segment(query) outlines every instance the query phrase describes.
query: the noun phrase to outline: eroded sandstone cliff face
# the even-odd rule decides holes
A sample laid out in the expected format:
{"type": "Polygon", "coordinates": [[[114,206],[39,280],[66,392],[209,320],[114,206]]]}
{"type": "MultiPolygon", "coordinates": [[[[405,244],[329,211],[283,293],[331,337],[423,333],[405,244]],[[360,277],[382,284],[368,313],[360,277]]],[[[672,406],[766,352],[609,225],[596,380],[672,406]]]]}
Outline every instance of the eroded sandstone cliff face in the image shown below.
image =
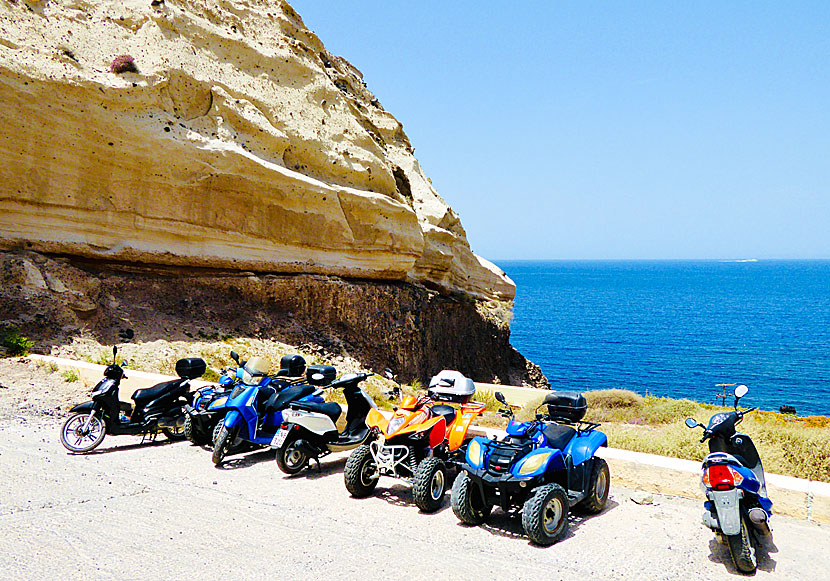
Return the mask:
{"type": "Polygon", "coordinates": [[[261,0],[48,0],[0,0],[0,244],[9,249],[24,243],[37,250],[136,262],[241,269],[286,273],[318,273],[386,280],[409,280],[486,299],[512,300],[515,286],[498,268],[471,252],[458,216],[438,195],[417,162],[401,125],[366,88],[359,71],[343,59],[330,54],[287,3],[261,0]],[[135,72],[113,73],[111,64],[118,55],[132,56],[135,72]]]}
{"type": "Polygon", "coordinates": [[[0,0],[0,251],[0,324],[17,326],[44,351],[86,332],[108,342],[125,340],[118,332],[129,328],[137,341],[206,335],[275,336],[291,344],[310,343],[332,351],[345,350],[370,365],[395,367],[406,377],[422,379],[444,367],[456,368],[478,380],[544,385],[543,375],[510,346],[508,316],[516,287],[500,269],[472,252],[458,216],[439,196],[420,167],[402,127],[365,86],[361,73],[344,59],[331,55],[286,2],[258,0],[0,0]]]}

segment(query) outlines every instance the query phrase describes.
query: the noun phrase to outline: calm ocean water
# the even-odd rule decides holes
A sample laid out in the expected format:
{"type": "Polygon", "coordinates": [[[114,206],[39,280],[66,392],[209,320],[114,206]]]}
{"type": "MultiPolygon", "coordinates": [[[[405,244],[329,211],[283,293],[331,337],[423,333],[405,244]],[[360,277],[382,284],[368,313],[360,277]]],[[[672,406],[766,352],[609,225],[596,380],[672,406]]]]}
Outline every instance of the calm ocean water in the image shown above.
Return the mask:
{"type": "Polygon", "coordinates": [[[528,358],[539,365],[555,389],[581,390],[623,388],[638,392],[715,403],[716,383],[745,383],[751,390],[744,403],[775,411],[783,404],[795,405],[799,415],[830,415],[830,261],[761,261],[755,262],[697,261],[502,261],[498,263],[518,285],[512,328],[512,344],[528,358]]]}

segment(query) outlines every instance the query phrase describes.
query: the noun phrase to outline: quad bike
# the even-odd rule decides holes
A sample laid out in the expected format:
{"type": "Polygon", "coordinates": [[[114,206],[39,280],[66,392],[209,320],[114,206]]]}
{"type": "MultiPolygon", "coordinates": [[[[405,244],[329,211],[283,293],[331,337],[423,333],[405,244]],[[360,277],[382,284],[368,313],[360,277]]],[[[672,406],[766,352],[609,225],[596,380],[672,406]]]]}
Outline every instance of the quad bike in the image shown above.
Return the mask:
{"type": "Polygon", "coordinates": [[[738,400],[748,392],[746,385],[739,385],[735,390],[734,411],[715,413],[705,427],[689,417],[685,424],[690,428],[700,427],[704,430],[701,443],[708,440],[710,454],[703,459],[702,485],[707,497],[704,507],[703,524],[712,530],[728,544],[732,559],[737,569],[746,574],[754,574],[757,566],[755,547],[763,537],[771,538],[770,520],[772,513],[772,503],[767,494],[764,471],[760,457],[754,444],[749,436],[736,431],[736,425],[741,422],[744,416],[758,408],[754,407],[743,411],[737,410],[738,400]]]}
{"type": "Polygon", "coordinates": [[[600,513],[606,505],[609,489],[609,473],[606,461],[594,455],[598,448],[607,445],[607,437],[596,429],[600,424],[582,421],[587,408],[585,398],[577,392],[556,392],[548,394],[543,402],[547,413],[537,414],[534,420],[527,422],[516,422],[503,394],[496,392],[496,399],[506,406],[500,413],[510,419],[504,440],[491,440],[484,437],[474,437],[466,448],[466,461],[452,488],[451,501],[453,512],[462,523],[470,525],[483,524],[496,504],[506,512],[521,512],[523,528],[532,542],[539,545],[551,545],[561,538],[566,530],[569,509],[576,508],[588,513],[600,513]]]}
{"type": "Polygon", "coordinates": [[[484,404],[470,400],[475,392],[474,383],[457,371],[443,370],[431,380],[427,395],[418,398],[407,396],[389,419],[375,409],[369,410],[366,421],[371,433],[370,442],[357,447],[347,461],[344,473],[346,489],[356,498],[366,497],[373,491],[381,474],[401,479],[412,486],[414,502],[423,512],[433,512],[439,509],[449,482],[457,473],[457,464],[463,457],[463,447],[468,442],[467,431],[472,421],[485,410],[484,404]],[[460,404],[458,409],[443,402],[460,404]]]}
{"type": "MultiPolygon", "coordinates": [[[[240,361],[239,355],[235,351],[231,351],[230,356],[236,364],[236,368],[224,370],[217,386],[207,386],[197,391],[194,396],[192,405],[184,406],[187,414],[184,427],[186,436],[195,445],[203,446],[212,444],[221,428],[221,421],[229,409],[228,400],[233,390],[242,380],[245,375],[245,366],[248,361],[240,361]]],[[[284,355],[281,360],[281,368],[273,378],[286,378],[288,385],[301,382],[306,368],[306,361],[299,355],[284,355]]],[[[269,385],[277,389],[285,383],[268,381],[269,385]]]]}
{"type": "Polygon", "coordinates": [[[283,412],[283,423],[272,444],[276,449],[276,461],[279,468],[286,474],[296,474],[306,466],[312,458],[319,464],[319,459],[331,453],[351,450],[366,442],[370,434],[366,421],[367,414],[377,407],[372,398],[360,387],[360,383],[370,377],[372,373],[349,373],[331,383],[326,389],[343,389],[347,407],[346,425],[342,433],[337,430],[336,423],[342,413],[340,406],[336,403],[321,403],[302,401],[291,402],[283,412]]]}
{"type": "Polygon", "coordinates": [[[212,458],[215,465],[220,465],[227,454],[235,448],[239,449],[244,442],[257,446],[268,446],[272,444],[283,421],[282,411],[294,400],[325,402],[316,392],[317,388],[327,385],[333,381],[337,373],[333,367],[324,365],[309,366],[306,370],[306,384],[292,383],[282,377],[272,377],[268,375],[269,362],[264,358],[254,357],[244,364],[241,382],[234,388],[227,401],[227,410],[222,421],[217,424],[218,432],[214,441],[212,458]]]}
{"type": "Polygon", "coordinates": [[[145,438],[154,439],[160,430],[170,439],[179,440],[184,438],[183,430],[185,414],[183,408],[191,401],[190,380],[200,377],[206,369],[206,363],[200,358],[181,358],[175,366],[179,379],[161,383],[149,388],[137,390],[132,396],[135,406],[119,401],[119,389],[121,380],[126,378],[124,370],[128,363],[116,364],[117,346],[113,346],[113,363],[106,367],[103,378],[93,389],[90,401],[74,407],[70,410],[72,414],[61,427],[60,439],[65,448],[74,453],[88,453],[100,445],[107,433],[111,435],[141,435],[145,438]]]}

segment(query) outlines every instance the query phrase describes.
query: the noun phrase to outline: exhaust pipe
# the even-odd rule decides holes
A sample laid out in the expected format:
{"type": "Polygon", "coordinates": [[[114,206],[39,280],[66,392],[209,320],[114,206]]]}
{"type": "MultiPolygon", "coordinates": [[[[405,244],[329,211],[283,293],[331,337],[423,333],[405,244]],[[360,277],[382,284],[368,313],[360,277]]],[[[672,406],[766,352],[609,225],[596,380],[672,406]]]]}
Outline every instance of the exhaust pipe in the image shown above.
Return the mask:
{"type": "Polygon", "coordinates": [[[163,417],[158,420],[158,428],[181,428],[184,426],[185,420],[183,417],[174,418],[168,417],[163,417]]]}
{"type": "Polygon", "coordinates": [[[750,509],[748,513],[749,519],[758,531],[765,535],[769,534],[771,530],[769,526],[767,514],[762,508],[756,507],[750,509]]]}

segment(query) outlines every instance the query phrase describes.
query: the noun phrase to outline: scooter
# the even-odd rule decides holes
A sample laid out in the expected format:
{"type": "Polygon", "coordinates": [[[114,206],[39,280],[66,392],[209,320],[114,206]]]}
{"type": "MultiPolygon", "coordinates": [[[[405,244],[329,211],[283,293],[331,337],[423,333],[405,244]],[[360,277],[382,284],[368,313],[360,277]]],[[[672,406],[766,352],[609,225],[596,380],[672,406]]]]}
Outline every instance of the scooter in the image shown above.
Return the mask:
{"type": "Polygon", "coordinates": [[[281,378],[273,378],[267,375],[268,367],[267,360],[255,356],[244,365],[241,383],[235,387],[227,401],[227,410],[214,441],[212,460],[217,466],[221,464],[231,448],[243,442],[266,447],[272,443],[283,421],[282,412],[290,402],[300,400],[324,403],[323,399],[314,393],[318,388],[329,384],[336,376],[336,371],[333,367],[324,365],[309,366],[306,371],[307,384],[293,385],[288,380],[281,378]]]}
{"type": "Polygon", "coordinates": [[[749,391],[745,385],[740,385],[734,390],[734,411],[714,414],[706,427],[690,418],[685,421],[688,428],[703,428],[702,443],[708,440],[710,453],[703,461],[702,485],[708,498],[704,505],[703,524],[714,531],[721,538],[725,537],[733,562],[739,571],[749,574],[756,572],[757,563],[755,548],[761,538],[771,535],[770,520],[772,513],[772,503],[767,494],[763,466],[756,448],[749,436],[736,431],[736,426],[746,414],[755,411],[757,406],[743,411],[737,409],[739,400],[749,391]]]}
{"type": "Polygon", "coordinates": [[[140,435],[154,439],[160,430],[171,440],[183,439],[184,414],[183,407],[191,401],[192,396],[189,392],[190,380],[200,377],[206,369],[206,363],[200,358],[181,358],[176,365],[176,371],[180,378],[175,380],[158,384],[150,388],[137,390],[132,396],[135,406],[119,401],[119,389],[121,380],[127,378],[124,372],[127,362],[116,364],[117,346],[113,346],[113,363],[105,368],[104,377],[93,389],[90,401],[74,407],[70,410],[72,414],[61,427],[60,439],[65,448],[74,453],[87,453],[99,446],[107,433],[114,435],[140,435]]]}
{"type": "Polygon", "coordinates": [[[282,413],[283,422],[271,445],[276,448],[276,461],[279,468],[286,474],[296,474],[301,470],[313,459],[319,464],[319,459],[331,453],[355,449],[369,438],[370,432],[366,422],[366,417],[370,410],[378,408],[373,399],[363,391],[359,384],[371,376],[371,373],[349,373],[331,383],[326,389],[343,389],[347,407],[346,425],[342,433],[337,430],[336,423],[342,412],[338,403],[319,403],[308,401],[298,401],[290,403],[282,413]]]}
{"type": "Polygon", "coordinates": [[[412,486],[414,503],[425,513],[439,510],[450,479],[457,473],[457,459],[463,456],[463,447],[467,441],[467,431],[473,419],[484,411],[486,405],[471,400],[475,390],[474,383],[457,371],[444,370],[432,379],[426,396],[404,398],[389,420],[376,409],[370,409],[365,422],[371,431],[370,442],[356,447],[347,461],[344,472],[345,486],[353,497],[360,498],[368,496],[375,488],[381,474],[398,478],[412,486]],[[443,402],[460,404],[458,409],[443,402]]]}
{"type": "MultiPolygon", "coordinates": [[[[198,391],[194,396],[192,405],[186,406],[185,434],[192,443],[200,446],[212,444],[217,437],[221,426],[221,422],[228,410],[228,400],[233,388],[241,382],[245,372],[246,361],[241,361],[238,354],[231,350],[230,357],[236,364],[236,368],[225,370],[219,380],[219,386],[207,386],[198,391]]],[[[299,354],[284,355],[281,359],[281,367],[274,378],[286,378],[289,384],[299,383],[305,372],[306,362],[299,354]]],[[[283,382],[269,382],[272,387],[279,389],[283,382]]]]}
{"type": "Polygon", "coordinates": [[[496,399],[507,407],[499,412],[509,419],[505,439],[499,440],[474,437],[466,448],[466,461],[452,488],[451,501],[453,511],[462,524],[481,525],[496,504],[506,512],[521,512],[524,531],[533,543],[544,546],[550,545],[561,539],[567,529],[568,512],[572,508],[588,513],[602,512],[608,498],[610,477],[607,463],[595,454],[599,447],[607,446],[607,436],[596,429],[600,424],[582,421],[587,408],[585,398],[577,392],[560,391],[548,394],[540,407],[546,406],[546,413],[537,413],[536,418],[528,422],[517,422],[502,393],[495,393],[496,399]]]}

